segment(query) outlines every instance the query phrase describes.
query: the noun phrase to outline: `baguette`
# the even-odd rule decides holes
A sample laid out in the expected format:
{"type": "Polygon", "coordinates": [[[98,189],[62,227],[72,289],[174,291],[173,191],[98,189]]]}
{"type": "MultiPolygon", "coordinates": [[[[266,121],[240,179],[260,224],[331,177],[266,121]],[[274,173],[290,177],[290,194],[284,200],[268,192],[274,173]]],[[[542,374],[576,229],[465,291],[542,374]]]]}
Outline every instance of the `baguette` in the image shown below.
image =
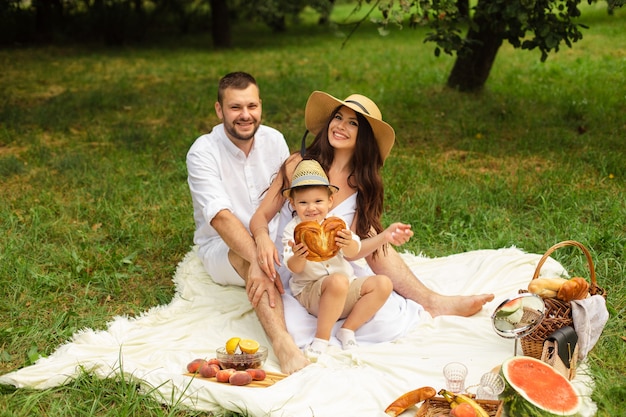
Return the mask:
{"type": "Polygon", "coordinates": [[[531,280],[528,286],[528,292],[541,296],[543,298],[553,298],[557,296],[558,292],[561,288],[568,280],[564,278],[538,278],[531,280]]]}

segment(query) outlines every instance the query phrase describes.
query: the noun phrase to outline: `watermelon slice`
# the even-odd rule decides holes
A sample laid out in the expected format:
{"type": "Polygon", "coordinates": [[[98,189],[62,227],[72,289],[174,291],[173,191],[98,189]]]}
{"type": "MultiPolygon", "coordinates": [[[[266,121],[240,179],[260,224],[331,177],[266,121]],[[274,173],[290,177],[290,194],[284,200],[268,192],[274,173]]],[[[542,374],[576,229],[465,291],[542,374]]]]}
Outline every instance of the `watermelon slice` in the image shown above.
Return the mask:
{"type": "Polygon", "coordinates": [[[507,302],[503,305],[499,307],[495,317],[499,320],[505,320],[509,322],[514,324],[520,321],[523,315],[523,311],[522,307],[523,305],[523,301],[520,297],[507,302]]]}
{"type": "Polygon", "coordinates": [[[517,356],[507,360],[502,364],[501,373],[506,382],[506,386],[502,397],[507,415],[530,417],[574,416],[578,415],[581,405],[580,398],[571,383],[549,365],[535,358],[524,356],[517,356]]]}

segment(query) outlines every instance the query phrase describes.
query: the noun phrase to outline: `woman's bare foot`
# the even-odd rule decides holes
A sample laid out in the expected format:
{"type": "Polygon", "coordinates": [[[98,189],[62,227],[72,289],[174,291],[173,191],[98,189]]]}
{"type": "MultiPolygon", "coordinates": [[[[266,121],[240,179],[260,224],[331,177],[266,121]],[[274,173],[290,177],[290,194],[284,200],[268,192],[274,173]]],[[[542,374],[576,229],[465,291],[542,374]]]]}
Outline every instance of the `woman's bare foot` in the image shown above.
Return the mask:
{"type": "Polygon", "coordinates": [[[284,339],[273,344],[274,352],[278,359],[282,373],[289,375],[305,367],[310,364],[310,361],[306,358],[304,354],[293,342],[289,337],[288,341],[284,339]]]}
{"type": "Polygon", "coordinates": [[[455,315],[468,317],[480,312],[484,304],[493,300],[494,298],[494,294],[484,294],[465,296],[446,296],[437,294],[431,298],[429,305],[424,305],[424,307],[433,317],[441,315],[455,315]]]}

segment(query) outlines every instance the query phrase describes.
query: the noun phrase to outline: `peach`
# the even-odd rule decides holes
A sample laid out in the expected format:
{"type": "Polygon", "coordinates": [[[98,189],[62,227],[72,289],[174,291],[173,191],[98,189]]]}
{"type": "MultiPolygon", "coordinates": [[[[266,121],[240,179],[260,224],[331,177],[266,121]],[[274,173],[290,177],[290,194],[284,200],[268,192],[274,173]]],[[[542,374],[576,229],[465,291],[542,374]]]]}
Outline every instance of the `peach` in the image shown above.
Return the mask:
{"type": "Polygon", "coordinates": [[[230,384],[240,386],[246,385],[251,383],[252,381],[252,377],[248,372],[244,371],[235,371],[229,378],[229,380],[230,384]]]}
{"type": "Polygon", "coordinates": [[[266,377],[266,372],[262,369],[256,369],[250,368],[245,371],[249,373],[253,380],[257,381],[261,381],[265,379],[266,377]]]}
{"type": "Polygon", "coordinates": [[[233,368],[226,368],[228,369],[223,369],[218,371],[215,376],[217,381],[220,382],[229,382],[229,379],[232,374],[237,371],[233,368]]]}
{"type": "Polygon", "coordinates": [[[209,362],[207,363],[217,365],[221,370],[221,366],[219,360],[216,358],[212,358],[207,361],[209,362]]]}
{"type": "Polygon", "coordinates": [[[210,378],[215,377],[217,373],[220,369],[218,365],[212,364],[210,364],[207,362],[200,367],[198,372],[202,377],[206,378],[210,378]]]}
{"type": "Polygon", "coordinates": [[[460,404],[459,404],[451,410],[450,415],[454,417],[476,417],[476,412],[472,406],[467,403],[462,403],[460,404]]]}
{"type": "Polygon", "coordinates": [[[200,358],[196,359],[187,364],[187,371],[190,373],[196,373],[203,364],[207,362],[206,360],[200,358]]]}

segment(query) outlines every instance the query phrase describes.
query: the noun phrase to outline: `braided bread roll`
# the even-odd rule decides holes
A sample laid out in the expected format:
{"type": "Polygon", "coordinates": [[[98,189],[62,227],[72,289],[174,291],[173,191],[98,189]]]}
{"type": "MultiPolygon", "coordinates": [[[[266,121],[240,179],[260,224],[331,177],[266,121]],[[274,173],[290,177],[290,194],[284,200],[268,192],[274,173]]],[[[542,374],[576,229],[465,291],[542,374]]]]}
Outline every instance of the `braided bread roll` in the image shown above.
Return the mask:
{"type": "Polygon", "coordinates": [[[578,277],[574,277],[563,284],[558,291],[556,298],[566,302],[574,300],[578,300],[585,299],[589,294],[589,289],[590,285],[584,278],[578,277]]]}
{"type": "Polygon", "coordinates": [[[303,221],[296,226],[294,232],[294,242],[297,244],[304,242],[308,249],[307,260],[318,262],[324,261],[335,256],[340,249],[336,244],[335,239],[337,232],[347,228],[345,222],[341,219],[337,217],[329,217],[320,224],[315,221],[303,221]]]}

